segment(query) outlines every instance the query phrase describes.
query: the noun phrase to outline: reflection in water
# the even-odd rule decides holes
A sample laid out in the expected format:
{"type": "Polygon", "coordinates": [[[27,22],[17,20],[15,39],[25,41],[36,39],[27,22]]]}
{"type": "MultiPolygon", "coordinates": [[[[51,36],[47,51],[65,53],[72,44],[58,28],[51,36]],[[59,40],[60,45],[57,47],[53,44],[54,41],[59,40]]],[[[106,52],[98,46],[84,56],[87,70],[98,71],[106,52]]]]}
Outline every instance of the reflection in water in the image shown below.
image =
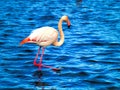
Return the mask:
{"type": "Polygon", "coordinates": [[[38,88],[39,86],[39,89],[44,90],[44,86],[47,86],[47,83],[43,82],[42,81],[43,72],[39,70],[37,71],[35,71],[33,76],[37,77],[38,78],[37,81],[34,82],[35,88],[38,88]]]}
{"type": "MultiPolygon", "coordinates": [[[[38,79],[34,81],[34,85],[36,89],[41,90],[51,89],[56,90],[55,88],[51,87],[50,86],[48,82],[44,82],[43,79],[44,72],[40,70],[38,70],[34,72],[33,76],[37,78],[38,79]]],[[[56,73],[60,73],[60,71],[55,71],[56,73]]]]}
{"type": "MultiPolygon", "coordinates": [[[[45,77],[44,79],[45,75],[45,72],[40,70],[38,70],[34,72],[33,75],[36,79],[35,80],[33,83],[36,89],[39,90],[46,90],[47,89],[52,90],[56,90],[56,87],[51,87],[50,83],[51,84],[49,81],[44,81],[45,77]]],[[[61,72],[60,70],[58,71],[56,71],[52,70],[57,74],[61,72]]],[[[48,73],[47,75],[49,75],[48,73]]],[[[48,72],[48,71],[47,70],[47,72],[48,72]]]]}
{"type": "Polygon", "coordinates": [[[82,0],[76,0],[76,5],[79,6],[81,4],[82,0]]]}

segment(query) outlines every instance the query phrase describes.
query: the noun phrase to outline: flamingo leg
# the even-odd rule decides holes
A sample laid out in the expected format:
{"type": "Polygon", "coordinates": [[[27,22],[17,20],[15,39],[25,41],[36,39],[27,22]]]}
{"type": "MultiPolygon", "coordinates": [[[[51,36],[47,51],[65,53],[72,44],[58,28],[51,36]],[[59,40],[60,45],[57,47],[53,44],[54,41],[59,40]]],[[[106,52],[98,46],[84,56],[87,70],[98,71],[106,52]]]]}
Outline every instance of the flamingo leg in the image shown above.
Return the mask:
{"type": "Polygon", "coordinates": [[[43,58],[45,48],[43,46],[42,49],[42,53],[40,57],[39,68],[40,71],[41,69],[42,65],[43,67],[42,62],[42,56],[43,58]]]}
{"type": "Polygon", "coordinates": [[[41,47],[39,47],[38,52],[36,55],[36,56],[33,63],[35,66],[39,66],[39,64],[37,64],[38,55],[39,55],[41,47]]]}
{"type": "Polygon", "coordinates": [[[40,53],[41,46],[40,48],[39,46],[38,53],[37,52],[36,56],[33,63],[35,66],[39,67],[39,70],[41,70],[41,67],[49,68],[53,70],[54,71],[59,71],[61,70],[57,68],[53,68],[52,66],[49,66],[42,64],[42,60],[44,53],[45,49],[46,48],[42,47],[42,53],[40,57],[40,61],[41,62],[37,63],[38,56],[40,53]]]}
{"type": "Polygon", "coordinates": [[[52,69],[54,71],[60,71],[60,69],[58,68],[54,68],[51,66],[45,65],[41,65],[44,67],[52,69]]]}
{"type": "Polygon", "coordinates": [[[55,68],[54,68],[51,66],[49,66],[42,64],[42,58],[44,54],[45,49],[46,48],[42,47],[42,53],[40,59],[39,65],[39,69],[40,71],[41,67],[49,68],[55,71],[59,71],[61,69],[55,68]]]}

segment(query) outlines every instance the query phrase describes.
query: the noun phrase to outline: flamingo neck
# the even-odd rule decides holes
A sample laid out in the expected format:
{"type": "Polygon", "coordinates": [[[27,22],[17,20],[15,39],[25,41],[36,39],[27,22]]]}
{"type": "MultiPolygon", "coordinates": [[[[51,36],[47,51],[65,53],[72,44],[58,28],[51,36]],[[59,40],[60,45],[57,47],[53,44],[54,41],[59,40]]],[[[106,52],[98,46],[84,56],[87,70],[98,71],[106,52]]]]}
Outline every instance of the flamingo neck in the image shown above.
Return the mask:
{"type": "Polygon", "coordinates": [[[64,34],[62,28],[62,24],[63,20],[62,17],[59,21],[58,25],[58,29],[60,34],[60,41],[57,41],[52,44],[55,46],[61,46],[64,42],[64,34]]]}

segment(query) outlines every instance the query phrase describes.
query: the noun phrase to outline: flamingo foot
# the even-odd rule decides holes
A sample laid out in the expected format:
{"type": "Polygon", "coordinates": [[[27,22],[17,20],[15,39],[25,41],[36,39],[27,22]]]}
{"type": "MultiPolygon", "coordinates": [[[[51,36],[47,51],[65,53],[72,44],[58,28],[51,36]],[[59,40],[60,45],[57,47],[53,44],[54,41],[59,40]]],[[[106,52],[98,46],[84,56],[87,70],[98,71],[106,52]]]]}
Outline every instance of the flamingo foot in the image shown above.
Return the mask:
{"type": "Polygon", "coordinates": [[[61,70],[58,68],[53,68],[52,66],[42,65],[42,66],[46,68],[50,68],[52,70],[56,72],[59,72],[61,70]]]}
{"type": "Polygon", "coordinates": [[[52,70],[56,72],[60,72],[62,70],[58,68],[52,68],[52,70]]]}
{"type": "Polygon", "coordinates": [[[40,71],[42,67],[42,63],[36,63],[35,61],[33,62],[34,66],[40,67],[39,68],[40,71]]]}
{"type": "Polygon", "coordinates": [[[40,71],[42,67],[49,68],[54,71],[57,72],[61,71],[60,70],[60,68],[53,68],[52,66],[44,65],[41,63],[39,63],[33,62],[34,66],[40,67],[39,68],[40,71]]]}
{"type": "Polygon", "coordinates": [[[33,63],[35,67],[36,66],[39,67],[40,65],[34,61],[33,63]]]}

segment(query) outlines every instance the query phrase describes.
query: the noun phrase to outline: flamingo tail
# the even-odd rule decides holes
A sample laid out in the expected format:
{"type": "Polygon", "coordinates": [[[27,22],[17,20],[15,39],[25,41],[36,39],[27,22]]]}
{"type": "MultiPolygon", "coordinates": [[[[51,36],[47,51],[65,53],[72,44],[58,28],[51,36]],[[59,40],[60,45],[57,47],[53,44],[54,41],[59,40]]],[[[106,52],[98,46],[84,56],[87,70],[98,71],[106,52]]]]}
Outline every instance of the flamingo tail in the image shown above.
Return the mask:
{"type": "Polygon", "coordinates": [[[29,40],[30,42],[30,38],[28,37],[26,38],[20,42],[20,45],[22,45],[28,42],[29,40]]]}

